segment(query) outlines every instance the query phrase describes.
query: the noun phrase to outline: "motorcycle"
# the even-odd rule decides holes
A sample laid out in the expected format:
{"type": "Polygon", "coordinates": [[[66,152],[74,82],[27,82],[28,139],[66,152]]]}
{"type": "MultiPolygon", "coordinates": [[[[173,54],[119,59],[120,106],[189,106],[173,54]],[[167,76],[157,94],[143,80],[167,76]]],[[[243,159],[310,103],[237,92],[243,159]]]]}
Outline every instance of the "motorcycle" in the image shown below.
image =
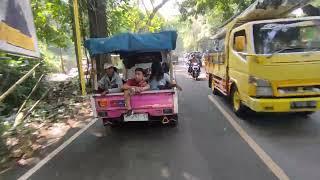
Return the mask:
{"type": "Polygon", "coordinates": [[[190,75],[196,80],[198,80],[198,78],[200,74],[201,70],[200,65],[199,63],[192,63],[190,66],[190,75]]]}

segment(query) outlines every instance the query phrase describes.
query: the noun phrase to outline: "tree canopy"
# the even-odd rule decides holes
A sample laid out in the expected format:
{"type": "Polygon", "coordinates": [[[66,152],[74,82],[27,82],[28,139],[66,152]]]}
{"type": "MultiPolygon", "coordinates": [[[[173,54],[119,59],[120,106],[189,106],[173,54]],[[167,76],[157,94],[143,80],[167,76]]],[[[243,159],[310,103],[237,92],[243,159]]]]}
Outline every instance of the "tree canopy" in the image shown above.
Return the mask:
{"type": "Polygon", "coordinates": [[[206,44],[208,44],[210,35],[224,22],[236,14],[242,11],[248,7],[255,0],[183,0],[179,5],[179,10],[181,14],[179,21],[184,24],[178,28],[181,36],[183,36],[183,42],[185,50],[196,50],[205,49],[206,44]]]}
{"type": "Polygon", "coordinates": [[[190,18],[191,17],[197,17],[200,15],[213,15],[219,18],[223,21],[228,19],[234,15],[235,14],[242,11],[246,8],[252,3],[255,1],[253,0],[185,0],[180,4],[180,8],[179,8],[181,15],[182,20],[186,20],[190,18]]]}
{"type": "Polygon", "coordinates": [[[70,21],[71,23],[70,9],[66,1],[60,0],[31,0],[31,2],[37,34],[39,40],[45,43],[55,45],[59,47],[65,47],[67,46],[71,36],[72,35],[70,21]]]}
{"type": "MultiPolygon", "coordinates": [[[[67,47],[72,39],[72,17],[70,5],[67,0],[31,0],[31,2],[38,38],[41,42],[63,48],[67,47]]],[[[158,11],[168,0],[163,1],[150,12],[146,10],[144,11],[138,7],[138,1],[130,0],[106,0],[106,10],[107,31],[109,35],[117,34],[117,33],[129,31],[130,32],[139,32],[148,31],[153,32],[161,30],[164,25],[165,21],[163,17],[161,17],[158,11]]],[[[83,34],[84,36],[89,34],[88,29],[88,20],[87,9],[89,5],[88,0],[79,0],[81,26],[83,26],[83,34]]],[[[148,0],[141,0],[146,1],[148,0]]]]}
{"type": "Polygon", "coordinates": [[[123,2],[116,5],[109,9],[107,15],[108,13],[108,23],[109,27],[108,27],[110,35],[115,34],[122,32],[141,32],[146,31],[153,32],[161,30],[164,25],[165,21],[159,14],[155,13],[155,14],[151,16],[151,14],[147,11],[143,11],[136,6],[138,5],[132,4],[133,3],[123,1],[123,2]]]}

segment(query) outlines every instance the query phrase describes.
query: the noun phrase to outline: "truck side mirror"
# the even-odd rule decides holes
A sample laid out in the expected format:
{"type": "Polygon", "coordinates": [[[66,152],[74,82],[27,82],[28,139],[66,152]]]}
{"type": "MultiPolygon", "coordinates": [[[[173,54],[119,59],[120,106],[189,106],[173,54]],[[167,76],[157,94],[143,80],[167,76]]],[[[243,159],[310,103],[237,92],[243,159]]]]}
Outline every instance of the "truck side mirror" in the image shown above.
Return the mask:
{"type": "Polygon", "coordinates": [[[240,52],[244,52],[246,49],[246,37],[244,36],[239,36],[235,37],[235,47],[234,47],[236,51],[240,52]]]}

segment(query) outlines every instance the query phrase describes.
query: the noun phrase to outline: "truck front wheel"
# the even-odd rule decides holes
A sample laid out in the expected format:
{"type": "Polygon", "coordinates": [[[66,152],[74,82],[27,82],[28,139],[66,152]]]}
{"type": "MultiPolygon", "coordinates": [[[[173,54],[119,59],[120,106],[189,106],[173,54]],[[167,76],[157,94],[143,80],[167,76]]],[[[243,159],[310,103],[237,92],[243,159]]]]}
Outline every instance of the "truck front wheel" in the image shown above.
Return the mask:
{"type": "Polygon", "coordinates": [[[313,114],[314,113],[316,112],[309,111],[311,112],[307,111],[309,112],[305,111],[307,112],[299,112],[296,114],[303,117],[307,117],[313,114]]]}
{"type": "Polygon", "coordinates": [[[242,104],[239,91],[238,90],[236,86],[233,86],[231,93],[231,100],[232,108],[235,114],[240,117],[244,115],[246,111],[246,107],[242,104]]]}

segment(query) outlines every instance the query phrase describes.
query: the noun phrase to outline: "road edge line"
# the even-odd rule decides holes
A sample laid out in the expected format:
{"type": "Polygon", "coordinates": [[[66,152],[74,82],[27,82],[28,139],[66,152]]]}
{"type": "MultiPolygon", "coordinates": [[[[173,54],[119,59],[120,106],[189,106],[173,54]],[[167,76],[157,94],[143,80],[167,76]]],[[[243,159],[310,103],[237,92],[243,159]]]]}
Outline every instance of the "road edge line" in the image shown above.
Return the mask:
{"type": "Polygon", "coordinates": [[[238,133],[258,156],[266,165],[273,173],[278,179],[283,180],[291,180],[288,176],[280,166],[276,164],[268,154],[256,143],[240,125],[234,119],[227,111],[223,109],[222,105],[210,95],[208,95],[209,100],[217,106],[217,107],[220,111],[225,117],[228,121],[238,133]]]}
{"type": "Polygon", "coordinates": [[[95,123],[97,122],[98,118],[94,118],[91,122],[77,132],[62,144],[48,155],[39,162],[33,167],[20,177],[19,176],[18,180],[26,180],[36,172],[43,166],[53,158],[66,147],[70,144],[78,137],[90,127],[95,123]]]}

